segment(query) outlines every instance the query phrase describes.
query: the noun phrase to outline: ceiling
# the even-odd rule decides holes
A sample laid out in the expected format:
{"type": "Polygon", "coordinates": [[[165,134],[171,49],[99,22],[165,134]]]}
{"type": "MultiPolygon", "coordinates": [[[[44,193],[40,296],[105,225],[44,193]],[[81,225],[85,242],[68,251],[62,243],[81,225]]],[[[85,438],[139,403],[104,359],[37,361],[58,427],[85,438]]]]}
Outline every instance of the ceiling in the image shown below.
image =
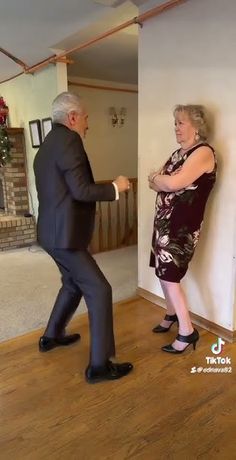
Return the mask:
{"type": "MultiPolygon", "coordinates": [[[[66,0],[7,0],[0,0],[0,44],[1,48],[20,60],[28,66],[32,66],[53,55],[58,50],[67,50],[77,46],[94,37],[138,15],[138,7],[148,0],[66,0]]],[[[68,75],[130,83],[137,83],[138,51],[137,53],[138,26],[134,25],[79,52],[75,52],[68,57],[73,59],[74,63],[68,66],[68,75]]],[[[0,51],[0,82],[16,75],[22,71],[22,67],[0,51]]]]}

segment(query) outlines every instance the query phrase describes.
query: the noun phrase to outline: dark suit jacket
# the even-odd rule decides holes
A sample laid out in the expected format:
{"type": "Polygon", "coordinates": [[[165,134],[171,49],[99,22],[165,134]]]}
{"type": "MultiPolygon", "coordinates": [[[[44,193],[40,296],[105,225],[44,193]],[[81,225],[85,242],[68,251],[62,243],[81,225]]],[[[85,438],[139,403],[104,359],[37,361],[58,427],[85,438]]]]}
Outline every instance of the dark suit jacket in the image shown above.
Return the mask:
{"type": "Polygon", "coordinates": [[[39,204],[38,228],[38,242],[45,248],[86,249],[91,239],[94,227],[96,201],[111,201],[115,199],[115,190],[113,184],[95,184],[89,161],[80,136],[62,124],[54,124],[53,128],[37,152],[34,162],[34,168],[39,204]]]}

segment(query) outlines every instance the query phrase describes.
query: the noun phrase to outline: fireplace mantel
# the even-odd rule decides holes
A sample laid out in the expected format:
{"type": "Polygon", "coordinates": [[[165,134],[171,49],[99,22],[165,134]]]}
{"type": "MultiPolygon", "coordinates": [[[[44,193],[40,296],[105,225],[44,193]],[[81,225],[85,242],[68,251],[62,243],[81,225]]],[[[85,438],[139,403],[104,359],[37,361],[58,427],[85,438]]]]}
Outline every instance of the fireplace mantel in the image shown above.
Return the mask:
{"type": "Polygon", "coordinates": [[[9,135],[13,135],[18,133],[22,133],[23,135],[24,131],[24,128],[19,128],[15,127],[17,128],[11,127],[7,127],[6,130],[7,131],[9,135]]]}

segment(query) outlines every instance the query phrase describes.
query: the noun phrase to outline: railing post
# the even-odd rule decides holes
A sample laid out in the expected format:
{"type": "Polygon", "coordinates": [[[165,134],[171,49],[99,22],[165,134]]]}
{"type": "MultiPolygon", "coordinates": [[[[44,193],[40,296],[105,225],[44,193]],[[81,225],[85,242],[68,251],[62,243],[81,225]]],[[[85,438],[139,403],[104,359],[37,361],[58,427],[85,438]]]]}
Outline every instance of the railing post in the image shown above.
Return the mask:
{"type": "Polygon", "coordinates": [[[108,238],[107,236],[108,246],[108,250],[111,249],[112,249],[112,240],[113,240],[112,236],[112,232],[111,215],[111,204],[112,203],[108,202],[107,211],[108,227],[107,225],[108,238]]]}
{"type": "Polygon", "coordinates": [[[103,250],[103,231],[102,214],[102,209],[101,202],[99,202],[99,220],[98,218],[99,224],[98,232],[99,236],[99,252],[102,252],[103,250]]]}
{"type": "MultiPolygon", "coordinates": [[[[120,199],[116,201],[103,203],[99,202],[97,204],[97,216],[93,240],[92,238],[91,247],[94,253],[106,250],[110,250],[137,243],[137,179],[133,177],[130,181],[132,185],[131,189],[123,194],[120,194],[120,199]],[[124,206],[124,213],[123,210],[123,204],[124,206]]],[[[112,182],[107,180],[98,182],[99,183],[110,183],[112,182]]]]}

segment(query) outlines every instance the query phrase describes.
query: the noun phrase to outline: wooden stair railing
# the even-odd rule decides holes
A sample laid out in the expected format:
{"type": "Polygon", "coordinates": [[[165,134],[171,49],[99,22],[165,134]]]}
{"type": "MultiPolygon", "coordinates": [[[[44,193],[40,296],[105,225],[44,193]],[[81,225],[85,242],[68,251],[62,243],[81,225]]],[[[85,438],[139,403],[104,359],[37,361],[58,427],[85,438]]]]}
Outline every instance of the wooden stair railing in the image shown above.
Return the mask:
{"type": "MultiPolygon", "coordinates": [[[[106,202],[98,202],[96,208],[96,214],[94,234],[90,246],[91,253],[96,253],[110,250],[137,244],[137,178],[132,178],[128,180],[132,183],[130,190],[120,194],[119,200],[106,202]]],[[[96,183],[109,183],[112,181],[100,181],[96,183]]]]}

